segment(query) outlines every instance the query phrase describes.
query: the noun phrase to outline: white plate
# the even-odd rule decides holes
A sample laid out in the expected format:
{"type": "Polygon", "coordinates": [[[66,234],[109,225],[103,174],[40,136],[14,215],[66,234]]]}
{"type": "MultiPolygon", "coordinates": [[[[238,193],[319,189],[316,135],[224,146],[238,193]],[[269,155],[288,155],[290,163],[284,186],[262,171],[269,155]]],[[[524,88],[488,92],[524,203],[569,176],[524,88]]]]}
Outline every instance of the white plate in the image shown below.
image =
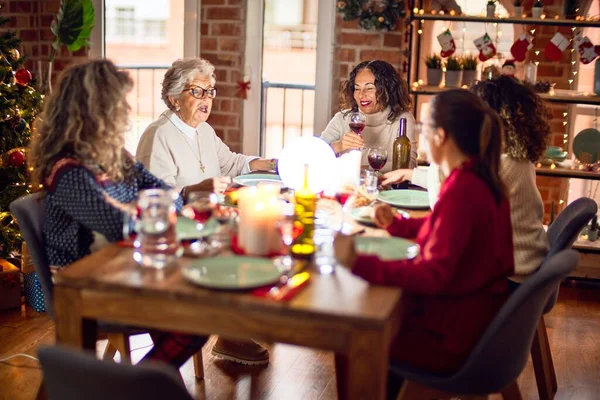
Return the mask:
{"type": "MultiPolygon", "coordinates": [[[[352,209],[350,212],[351,217],[356,221],[362,224],[369,226],[376,226],[376,225],[372,218],[373,212],[373,206],[365,206],[352,209]]],[[[405,218],[410,218],[410,215],[406,212],[402,210],[391,209],[401,215],[405,218]]]]}
{"type": "Polygon", "coordinates": [[[271,174],[249,174],[247,175],[241,175],[233,178],[233,183],[243,186],[255,186],[261,183],[274,184],[284,188],[284,185],[279,175],[271,174]]]}

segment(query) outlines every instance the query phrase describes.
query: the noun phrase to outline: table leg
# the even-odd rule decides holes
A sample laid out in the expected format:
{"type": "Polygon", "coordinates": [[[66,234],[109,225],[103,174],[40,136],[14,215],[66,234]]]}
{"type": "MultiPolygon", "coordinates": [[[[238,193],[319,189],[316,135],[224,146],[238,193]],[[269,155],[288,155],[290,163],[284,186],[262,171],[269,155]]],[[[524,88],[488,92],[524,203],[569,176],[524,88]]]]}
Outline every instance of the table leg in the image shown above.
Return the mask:
{"type": "Polygon", "coordinates": [[[96,321],[83,318],[82,313],[82,307],[81,294],[79,290],[72,288],[56,285],[54,289],[54,307],[56,330],[56,339],[57,343],[90,350],[95,350],[96,340],[96,321]]]}
{"type": "Polygon", "coordinates": [[[364,399],[383,400],[386,396],[386,387],[389,358],[389,345],[383,332],[363,332],[354,334],[347,354],[335,354],[335,361],[338,397],[340,399],[364,399]]]}

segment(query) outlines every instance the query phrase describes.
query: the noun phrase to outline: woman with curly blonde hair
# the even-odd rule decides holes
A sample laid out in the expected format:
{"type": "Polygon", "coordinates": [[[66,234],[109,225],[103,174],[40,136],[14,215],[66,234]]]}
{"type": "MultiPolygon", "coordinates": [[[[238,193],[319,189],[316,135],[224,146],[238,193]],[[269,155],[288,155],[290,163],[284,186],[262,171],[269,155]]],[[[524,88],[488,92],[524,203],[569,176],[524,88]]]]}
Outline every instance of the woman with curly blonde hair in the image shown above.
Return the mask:
{"type": "MultiPolygon", "coordinates": [[[[95,60],[71,67],[64,71],[57,89],[46,101],[40,124],[31,145],[30,167],[33,167],[34,179],[44,185],[45,219],[43,233],[45,249],[49,264],[58,268],[65,267],[90,253],[94,243],[100,236],[111,242],[122,240],[125,210],[137,197],[140,190],[148,188],[169,188],[165,183],[152,175],[124,149],[129,110],[125,95],[132,89],[133,82],[128,73],[117,69],[113,63],[107,60],[95,60]]],[[[144,359],[159,360],[178,368],[190,357],[201,349],[208,338],[182,334],[160,333],[153,337],[155,345],[144,359]]]]}

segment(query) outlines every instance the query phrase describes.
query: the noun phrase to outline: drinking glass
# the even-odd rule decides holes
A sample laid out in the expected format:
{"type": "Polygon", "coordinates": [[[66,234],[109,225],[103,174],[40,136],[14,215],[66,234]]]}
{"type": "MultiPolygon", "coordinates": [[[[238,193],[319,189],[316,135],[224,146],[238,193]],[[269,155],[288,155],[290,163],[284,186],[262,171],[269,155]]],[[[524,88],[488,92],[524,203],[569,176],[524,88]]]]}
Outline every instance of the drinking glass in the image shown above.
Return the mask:
{"type": "Polygon", "coordinates": [[[134,241],[134,260],[144,267],[162,269],[175,261],[182,253],[182,249],[176,238],[176,224],[177,218],[174,200],[174,192],[170,190],[156,189],[148,189],[140,192],[138,201],[137,234],[134,241]]]}
{"type": "Polygon", "coordinates": [[[291,256],[291,247],[294,241],[302,232],[302,224],[298,221],[296,221],[295,209],[295,205],[281,200],[280,205],[281,213],[279,221],[277,223],[277,227],[281,236],[282,241],[286,248],[286,253],[283,257],[279,257],[277,261],[285,271],[289,271],[293,265],[293,260],[291,256]]]}
{"type": "Polygon", "coordinates": [[[379,171],[384,167],[388,159],[388,154],[387,150],[381,147],[375,148],[370,148],[367,154],[368,162],[372,170],[375,171],[375,176],[379,175],[379,171]]]}
{"type": "Polygon", "coordinates": [[[215,193],[207,191],[198,191],[189,193],[187,201],[187,204],[182,211],[182,215],[197,221],[199,226],[197,226],[199,230],[203,229],[207,222],[211,217],[218,204],[218,197],[215,193]]]}
{"type": "Polygon", "coordinates": [[[349,125],[351,130],[355,133],[360,136],[362,135],[362,132],[366,124],[366,115],[359,111],[355,111],[357,112],[351,112],[349,115],[349,125]]]}

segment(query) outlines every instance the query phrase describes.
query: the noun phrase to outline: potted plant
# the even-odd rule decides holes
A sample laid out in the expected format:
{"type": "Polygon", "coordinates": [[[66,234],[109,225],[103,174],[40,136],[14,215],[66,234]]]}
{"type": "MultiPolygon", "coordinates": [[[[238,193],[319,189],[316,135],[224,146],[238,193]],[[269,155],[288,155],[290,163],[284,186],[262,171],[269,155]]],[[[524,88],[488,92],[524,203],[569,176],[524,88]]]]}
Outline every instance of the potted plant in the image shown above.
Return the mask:
{"type": "Polygon", "coordinates": [[[462,67],[461,60],[455,56],[451,56],[447,58],[445,67],[446,69],[446,76],[445,87],[460,87],[462,82],[462,67]]]}
{"type": "Polygon", "coordinates": [[[477,71],[478,59],[476,55],[466,54],[462,57],[461,62],[463,71],[462,72],[462,84],[470,87],[474,82],[476,78],[477,71]]]}
{"type": "Polygon", "coordinates": [[[543,9],[543,4],[541,0],[535,0],[535,1],[532,8],[532,17],[537,19],[541,18],[542,13],[543,9]]]}
{"type": "Polygon", "coordinates": [[[515,0],[514,5],[514,10],[515,18],[522,18],[523,9],[522,6],[522,1],[520,0],[515,0]]]}
{"type": "Polygon", "coordinates": [[[598,236],[598,232],[599,228],[598,224],[598,220],[597,216],[594,216],[591,222],[591,224],[588,231],[588,240],[593,241],[597,240],[598,236]]]}
{"type": "Polygon", "coordinates": [[[51,83],[53,64],[56,54],[59,53],[62,46],[66,46],[70,52],[75,52],[89,45],[89,41],[95,20],[95,10],[93,4],[93,0],[61,0],[58,14],[51,24],[51,30],[55,37],[51,47],[49,58],[47,63],[43,65],[42,61],[38,61],[39,79],[40,91],[45,94],[50,93],[52,88],[51,83]]]}
{"type": "Polygon", "coordinates": [[[442,61],[441,57],[436,54],[431,55],[426,57],[425,62],[427,69],[427,85],[432,86],[439,86],[442,80],[443,73],[442,68],[442,61]]]}
{"type": "Polygon", "coordinates": [[[492,18],[495,16],[496,6],[496,0],[488,0],[487,5],[487,16],[488,18],[492,18]]]}

